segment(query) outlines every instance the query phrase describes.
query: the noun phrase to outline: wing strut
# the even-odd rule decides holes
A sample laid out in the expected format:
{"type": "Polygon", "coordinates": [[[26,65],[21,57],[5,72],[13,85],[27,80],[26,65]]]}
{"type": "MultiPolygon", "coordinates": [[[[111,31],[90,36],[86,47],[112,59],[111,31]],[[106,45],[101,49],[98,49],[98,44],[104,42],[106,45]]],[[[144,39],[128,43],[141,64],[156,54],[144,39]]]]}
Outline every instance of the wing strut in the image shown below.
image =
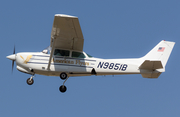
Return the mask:
{"type": "Polygon", "coordinates": [[[52,42],[52,47],[49,59],[49,61],[48,65],[47,70],[50,70],[50,66],[51,64],[52,58],[54,51],[55,46],[53,45],[55,45],[56,37],[56,36],[53,38],[51,44],[52,42]]]}

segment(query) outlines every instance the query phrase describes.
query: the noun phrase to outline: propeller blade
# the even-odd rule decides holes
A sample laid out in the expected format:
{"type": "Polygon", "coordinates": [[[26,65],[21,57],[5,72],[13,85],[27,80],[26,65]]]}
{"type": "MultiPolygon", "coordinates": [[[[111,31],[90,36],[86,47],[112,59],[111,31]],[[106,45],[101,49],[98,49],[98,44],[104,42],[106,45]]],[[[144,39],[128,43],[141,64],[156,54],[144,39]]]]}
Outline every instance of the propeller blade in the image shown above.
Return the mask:
{"type": "Polygon", "coordinates": [[[14,49],[13,54],[15,54],[15,46],[14,44],[14,49]]]}
{"type": "MultiPolygon", "coordinates": [[[[12,72],[13,74],[14,63],[14,59],[12,62],[12,72]]],[[[15,54],[15,44],[14,47],[13,54],[15,54]]]]}
{"type": "Polygon", "coordinates": [[[14,59],[12,62],[12,72],[13,74],[14,63],[14,59]]]}

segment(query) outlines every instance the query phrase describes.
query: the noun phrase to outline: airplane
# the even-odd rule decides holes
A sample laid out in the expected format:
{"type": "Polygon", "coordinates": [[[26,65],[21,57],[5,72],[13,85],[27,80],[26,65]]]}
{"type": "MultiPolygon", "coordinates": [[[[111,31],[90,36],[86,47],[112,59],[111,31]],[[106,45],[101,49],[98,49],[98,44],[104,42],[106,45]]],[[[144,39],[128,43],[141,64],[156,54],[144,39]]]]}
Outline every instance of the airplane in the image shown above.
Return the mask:
{"type": "Polygon", "coordinates": [[[7,56],[8,59],[12,60],[12,69],[13,71],[14,62],[16,61],[17,70],[21,72],[26,73],[32,76],[26,80],[28,85],[32,85],[34,82],[33,77],[34,79],[35,74],[43,75],[48,76],[59,76],[63,81],[64,79],[63,85],[60,86],[59,89],[62,93],[66,92],[67,88],[64,84],[69,77],[85,76],[98,75],[96,76],[103,75],[113,75],[136,74],[141,74],[145,78],[158,78],[162,72],[165,72],[165,67],[170,55],[175,43],[176,42],[167,41],[163,40],[158,43],[155,47],[144,56],[139,58],[119,59],[106,59],[96,58],[91,56],[83,51],[84,38],[81,29],[78,18],[79,17],[62,14],[55,14],[51,34],[50,46],[41,52],[25,52],[15,53],[15,47],[12,55],[7,56]]]}

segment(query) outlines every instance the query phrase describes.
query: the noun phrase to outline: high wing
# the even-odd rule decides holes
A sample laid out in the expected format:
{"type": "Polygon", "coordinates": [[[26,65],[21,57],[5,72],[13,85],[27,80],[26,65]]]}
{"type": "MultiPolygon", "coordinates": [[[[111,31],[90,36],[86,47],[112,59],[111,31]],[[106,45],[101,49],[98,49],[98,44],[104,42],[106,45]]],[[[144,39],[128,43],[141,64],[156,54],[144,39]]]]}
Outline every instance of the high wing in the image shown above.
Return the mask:
{"type": "Polygon", "coordinates": [[[58,48],[62,49],[69,50],[83,51],[83,46],[84,40],[83,36],[79,22],[78,17],[68,15],[60,14],[56,14],[54,17],[53,28],[52,26],[51,37],[51,43],[50,45],[52,49],[51,50],[50,58],[49,59],[49,63],[47,69],[51,68],[50,67],[52,56],[54,52],[54,48],[58,48]]]}
{"type": "Polygon", "coordinates": [[[63,49],[72,50],[83,51],[83,46],[84,40],[80,25],[78,19],[78,17],[67,15],[60,14],[56,14],[54,18],[53,27],[52,26],[51,37],[51,47],[59,48],[63,49]],[[54,46],[53,43],[54,39],[56,38],[54,46]]]}

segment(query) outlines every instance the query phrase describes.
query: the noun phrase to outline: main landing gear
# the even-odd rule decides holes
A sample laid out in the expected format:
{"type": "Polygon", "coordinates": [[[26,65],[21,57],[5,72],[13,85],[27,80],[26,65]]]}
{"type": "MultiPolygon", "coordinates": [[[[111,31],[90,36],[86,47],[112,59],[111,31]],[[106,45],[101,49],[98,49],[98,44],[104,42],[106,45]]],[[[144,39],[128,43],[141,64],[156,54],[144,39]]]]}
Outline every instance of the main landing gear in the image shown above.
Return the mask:
{"type": "Polygon", "coordinates": [[[69,77],[66,76],[68,75],[64,72],[63,71],[60,75],[60,77],[62,80],[66,80],[62,83],[64,84],[59,87],[60,92],[64,93],[64,91],[65,93],[67,89],[65,85],[64,85],[67,80],[69,77]]]}

